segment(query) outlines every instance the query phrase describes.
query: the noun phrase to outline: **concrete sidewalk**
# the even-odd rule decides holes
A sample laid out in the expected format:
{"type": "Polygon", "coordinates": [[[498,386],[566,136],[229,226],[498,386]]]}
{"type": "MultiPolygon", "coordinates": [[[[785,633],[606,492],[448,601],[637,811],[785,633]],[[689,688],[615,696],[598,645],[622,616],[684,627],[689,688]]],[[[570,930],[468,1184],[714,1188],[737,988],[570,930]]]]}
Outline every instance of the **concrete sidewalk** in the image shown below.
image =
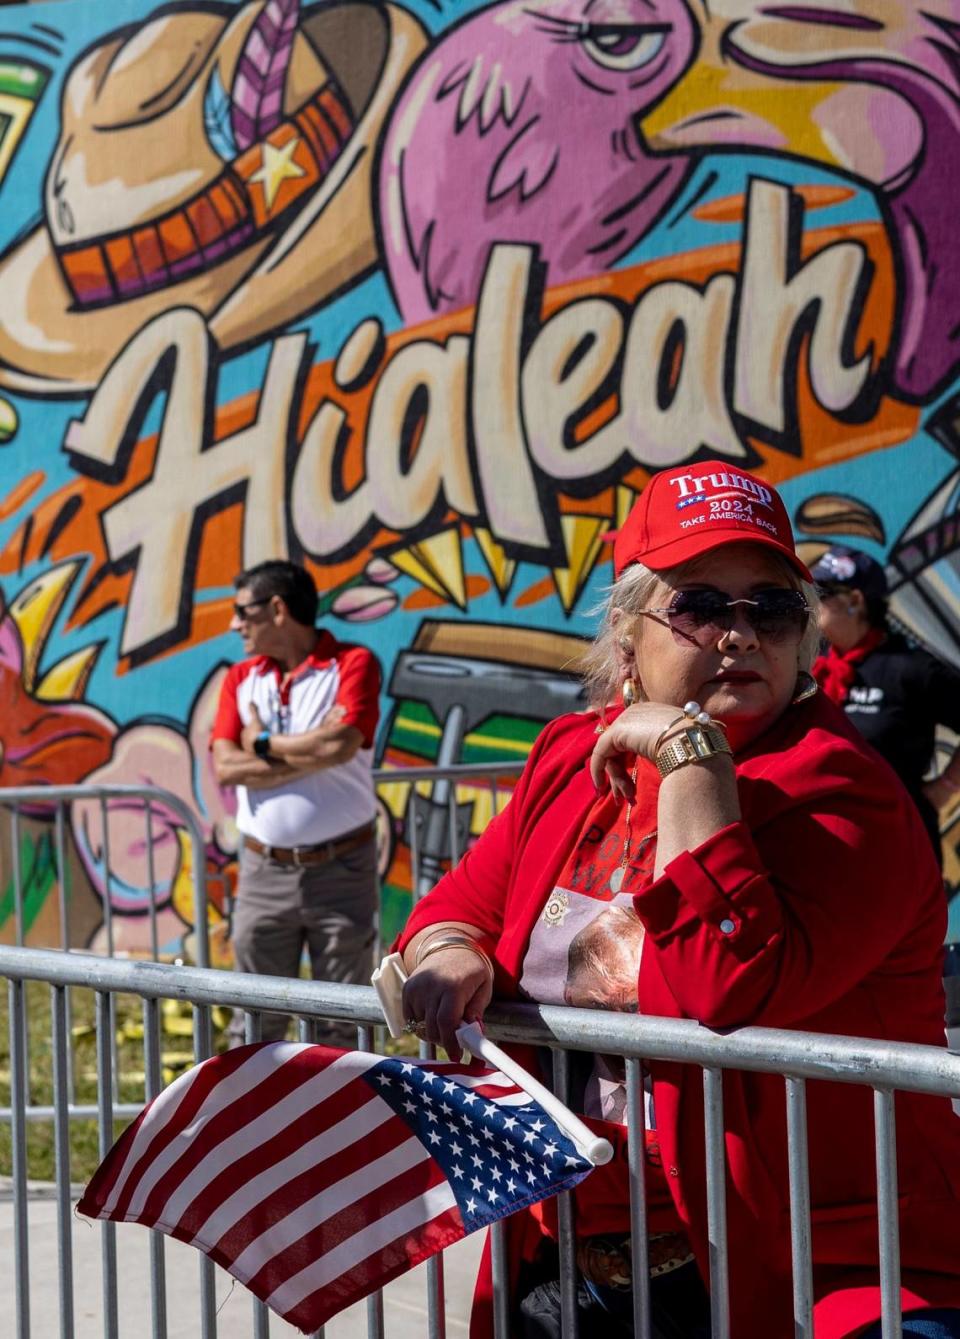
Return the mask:
{"type": "MultiPolygon", "coordinates": [[[[53,1339],[60,1331],[57,1223],[53,1186],[31,1186],[29,1225],[31,1332],[37,1339],[53,1339]]],[[[135,1225],[119,1224],[116,1229],[118,1268],[119,1328],[121,1339],[145,1339],[152,1333],[148,1231],[135,1225]]],[[[100,1254],[101,1225],[74,1215],[72,1229],[76,1339],[103,1339],[100,1254]]],[[[198,1253],[192,1248],[164,1237],[166,1263],[168,1339],[200,1339],[198,1253]]],[[[478,1232],[444,1253],[447,1334],[452,1339],[466,1338],[472,1290],[484,1234],[478,1232]]],[[[426,1266],[421,1266],[392,1283],[384,1293],[385,1335],[390,1339],[423,1339],[427,1335],[426,1266]]],[[[8,1177],[0,1179],[0,1333],[13,1334],[15,1322],[15,1286],[12,1194],[8,1177]]],[[[252,1295],[218,1268],[216,1288],[219,1339],[254,1339],[252,1295]]],[[[359,1303],[328,1322],[324,1339],[363,1339],[367,1335],[365,1303],[359,1303]]],[[[301,1333],[278,1318],[270,1316],[270,1339],[295,1339],[301,1333]]]]}

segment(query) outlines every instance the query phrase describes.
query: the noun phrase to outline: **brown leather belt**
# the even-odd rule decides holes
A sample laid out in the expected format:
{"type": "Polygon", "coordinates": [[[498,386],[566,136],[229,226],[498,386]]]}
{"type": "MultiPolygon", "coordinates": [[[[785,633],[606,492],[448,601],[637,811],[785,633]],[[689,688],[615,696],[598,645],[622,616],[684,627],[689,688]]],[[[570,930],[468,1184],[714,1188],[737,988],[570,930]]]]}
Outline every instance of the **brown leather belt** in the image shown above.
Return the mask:
{"type": "Polygon", "coordinates": [[[243,842],[245,847],[281,864],[299,866],[323,864],[335,859],[373,838],[376,828],[375,820],[349,833],[338,839],[312,845],[289,848],[277,847],[264,844],[249,836],[244,835],[243,842]]]}

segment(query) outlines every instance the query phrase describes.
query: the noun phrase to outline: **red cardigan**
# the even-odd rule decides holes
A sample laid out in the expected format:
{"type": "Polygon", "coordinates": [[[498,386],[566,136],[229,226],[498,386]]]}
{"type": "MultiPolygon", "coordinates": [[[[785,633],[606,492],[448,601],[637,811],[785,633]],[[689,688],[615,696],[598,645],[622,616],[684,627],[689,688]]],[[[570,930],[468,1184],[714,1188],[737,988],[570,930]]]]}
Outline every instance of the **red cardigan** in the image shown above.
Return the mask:
{"type": "MultiPolygon", "coordinates": [[[[634,901],[648,932],[638,983],[640,1011],[648,1015],[695,1019],[712,1028],[758,1025],[939,1045],[945,1044],[941,963],[947,911],[940,877],[920,818],[893,772],[861,739],[839,710],[821,695],[793,708],[735,761],[743,819],[678,857],[634,901]],[[719,931],[724,920],[734,921],[733,933],[719,931]]],[[[595,714],[561,717],[542,731],[509,805],[458,865],[413,911],[400,943],[432,923],[453,918],[476,925],[496,942],[497,994],[514,998],[530,934],[596,795],[586,766],[595,741],[595,714]]],[[[732,1332],[737,1339],[792,1339],[785,1084],[773,1075],[727,1072],[724,1085],[732,1332]]],[[[838,1339],[879,1318],[872,1093],[868,1087],[810,1082],[807,1091],[817,1339],[838,1339]]],[[[896,1105],[904,1306],[960,1304],[960,1126],[946,1099],[900,1092],[896,1105]]],[[[701,1073],[696,1067],[656,1062],[651,1065],[661,1149],[668,1183],[705,1277],[708,1259],[701,1073]]],[[[475,1334],[488,1332],[489,1277],[478,1283],[475,1334]]],[[[603,1196],[602,1168],[583,1185],[603,1196]]]]}

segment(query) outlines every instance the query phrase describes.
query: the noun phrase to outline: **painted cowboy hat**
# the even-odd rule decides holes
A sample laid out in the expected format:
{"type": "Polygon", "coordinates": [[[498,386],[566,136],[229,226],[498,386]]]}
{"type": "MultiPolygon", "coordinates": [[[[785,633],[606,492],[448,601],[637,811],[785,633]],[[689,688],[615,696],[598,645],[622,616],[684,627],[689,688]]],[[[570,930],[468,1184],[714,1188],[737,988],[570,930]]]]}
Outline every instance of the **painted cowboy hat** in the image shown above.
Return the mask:
{"type": "Polygon", "coordinates": [[[302,316],[369,269],[377,261],[371,182],[375,145],[399,85],[426,43],[425,31],[404,9],[367,0],[337,0],[300,11],[300,0],[263,0],[236,8],[167,10],[105,38],[77,59],[65,85],[60,136],[46,176],[44,222],[0,258],[0,385],[28,393],[73,394],[94,388],[116,355],[151,318],[173,307],[190,306],[205,314],[212,335],[223,350],[239,346],[302,316]]]}

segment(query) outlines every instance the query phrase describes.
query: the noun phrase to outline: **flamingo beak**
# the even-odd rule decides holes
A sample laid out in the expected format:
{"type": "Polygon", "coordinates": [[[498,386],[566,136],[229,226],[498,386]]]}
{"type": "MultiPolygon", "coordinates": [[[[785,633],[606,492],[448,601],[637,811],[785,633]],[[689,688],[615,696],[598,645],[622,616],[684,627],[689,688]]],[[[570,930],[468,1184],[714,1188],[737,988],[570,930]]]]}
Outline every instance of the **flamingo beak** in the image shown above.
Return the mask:
{"type": "Polygon", "coordinates": [[[742,68],[703,50],[700,55],[660,101],[641,119],[639,128],[646,144],[654,151],[672,152],[731,146],[786,153],[835,167],[843,165],[818,121],[818,110],[842,85],[815,80],[802,81],[742,68]]]}

